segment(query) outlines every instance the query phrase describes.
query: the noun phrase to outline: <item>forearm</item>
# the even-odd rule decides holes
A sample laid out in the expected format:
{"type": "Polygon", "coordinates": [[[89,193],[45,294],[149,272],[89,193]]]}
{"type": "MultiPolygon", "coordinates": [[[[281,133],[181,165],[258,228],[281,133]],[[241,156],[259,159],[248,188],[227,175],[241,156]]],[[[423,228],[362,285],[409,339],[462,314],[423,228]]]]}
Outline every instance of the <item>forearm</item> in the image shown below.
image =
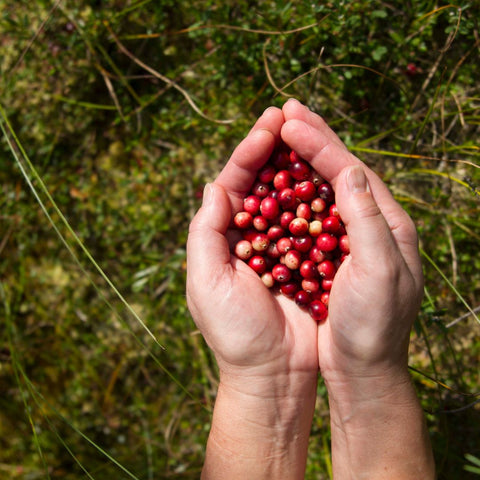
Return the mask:
{"type": "Polygon", "coordinates": [[[409,376],[406,371],[397,378],[372,377],[360,380],[361,384],[356,385],[354,380],[349,386],[339,385],[331,386],[330,401],[334,479],[341,480],[359,480],[363,479],[374,480],[409,480],[414,479],[431,480],[435,478],[435,470],[432,452],[422,410],[409,376]]]}
{"type": "Polygon", "coordinates": [[[230,384],[220,383],[213,416],[211,429],[207,445],[206,457],[202,476],[202,480],[227,479],[231,480],[251,478],[258,480],[267,479],[271,480],[280,479],[284,480],[304,478],[309,436],[314,409],[316,390],[316,374],[306,373],[293,381],[288,378],[281,382],[264,379],[255,384],[258,380],[252,380],[246,391],[230,384]]]}

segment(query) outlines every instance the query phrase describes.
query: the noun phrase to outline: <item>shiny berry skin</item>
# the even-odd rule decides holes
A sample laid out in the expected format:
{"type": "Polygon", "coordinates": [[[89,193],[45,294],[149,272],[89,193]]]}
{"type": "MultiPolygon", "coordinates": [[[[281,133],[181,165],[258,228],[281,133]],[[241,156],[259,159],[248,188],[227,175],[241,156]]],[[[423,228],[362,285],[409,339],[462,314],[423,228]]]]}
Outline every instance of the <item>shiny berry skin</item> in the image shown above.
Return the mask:
{"type": "Polygon", "coordinates": [[[291,275],[291,270],[285,265],[281,264],[277,264],[273,267],[272,271],[272,275],[273,277],[277,282],[284,283],[288,282],[291,278],[292,274],[291,275]]]}
{"type": "Polygon", "coordinates": [[[312,215],[312,212],[309,204],[305,203],[300,203],[297,207],[296,212],[296,216],[302,218],[304,218],[309,221],[312,215]]]}
{"type": "Polygon", "coordinates": [[[294,297],[294,296],[299,289],[299,287],[296,282],[289,282],[281,284],[280,289],[281,293],[288,297],[294,297]]]}
{"type": "Polygon", "coordinates": [[[300,236],[296,236],[292,237],[292,244],[293,248],[303,253],[308,253],[308,251],[312,248],[313,242],[312,237],[309,236],[311,235],[302,235],[300,236]]]}
{"type": "Polygon", "coordinates": [[[259,255],[254,255],[256,256],[251,257],[248,262],[249,267],[253,269],[256,273],[260,275],[264,273],[266,270],[267,265],[264,257],[259,255]]]}
{"type": "Polygon", "coordinates": [[[321,286],[322,290],[326,291],[330,291],[332,287],[333,281],[333,279],[322,279],[321,284],[321,286]]]}
{"type": "Polygon", "coordinates": [[[295,186],[295,193],[297,197],[304,202],[308,202],[313,200],[317,194],[317,190],[314,184],[310,181],[303,181],[295,186]]]}
{"type": "Polygon", "coordinates": [[[255,230],[263,232],[264,231],[268,229],[269,225],[268,221],[265,217],[261,215],[258,215],[253,218],[253,226],[255,230]]]}
{"type": "Polygon", "coordinates": [[[349,239],[347,235],[343,235],[339,237],[338,244],[340,251],[345,254],[350,254],[349,239]]]}
{"type": "Polygon", "coordinates": [[[234,249],[236,256],[242,260],[247,260],[251,257],[253,253],[253,249],[252,245],[249,241],[245,240],[241,240],[235,245],[235,249],[234,249]]]}
{"type": "Polygon", "coordinates": [[[287,210],[293,210],[297,207],[296,195],[293,189],[289,188],[285,188],[280,190],[277,197],[278,202],[282,209],[287,210]]]}
{"type": "Polygon", "coordinates": [[[272,160],[272,162],[274,166],[277,170],[280,170],[288,168],[290,161],[289,153],[287,151],[283,150],[279,150],[274,153],[272,160]]]}
{"type": "Polygon", "coordinates": [[[329,215],[331,216],[340,217],[336,204],[331,204],[329,208],[329,215]]]}
{"type": "Polygon", "coordinates": [[[301,160],[297,152],[293,150],[292,150],[289,155],[290,162],[292,162],[293,163],[298,161],[301,160]]]}
{"type": "Polygon", "coordinates": [[[261,275],[261,279],[264,284],[267,288],[273,288],[275,284],[275,280],[271,272],[266,272],[261,275]]]}
{"type": "Polygon", "coordinates": [[[326,305],[328,307],[330,292],[328,291],[324,291],[320,296],[320,301],[326,305]]]}
{"type": "Polygon", "coordinates": [[[308,231],[309,224],[307,220],[303,218],[297,217],[291,221],[288,228],[292,235],[298,236],[305,235],[308,231]]]}
{"type": "Polygon", "coordinates": [[[318,236],[316,240],[316,244],[321,250],[325,252],[329,252],[334,251],[338,244],[338,241],[336,237],[328,233],[323,233],[318,236]]]}
{"type": "Polygon", "coordinates": [[[253,194],[261,198],[263,198],[267,197],[270,190],[268,184],[261,182],[256,182],[254,185],[252,190],[253,194]]]}
{"type": "Polygon", "coordinates": [[[288,169],[292,177],[296,180],[301,181],[308,180],[311,174],[311,169],[310,165],[303,161],[299,160],[291,163],[288,169]]]}
{"type": "Polygon", "coordinates": [[[270,243],[267,248],[266,251],[266,255],[270,258],[275,259],[280,258],[282,254],[280,253],[276,244],[277,243],[270,243]]]}
{"type": "Polygon", "coordinates": [[[301,263],[301,264],[299,268],[300,275],[304,278],[310,279],[313,278],[317,277],[318,273],[316,264],[312,261],[310,260],[306,260],[301,263]]]}
{"type": "Polygon", "coordinates": [[[253,215],[256,215],[260,210],[261,198],[255,195],[249,195],[244,199],[243,206],[244,210],[248,212],[253,215]]]}
{"type": "Polygon", "coordinates": [[[318,194],[318,196],[324,200],[328,204],[330,204],[334,202],[334,192],[332,186],[328,183],[325,182],[319,186],[317,190],[318,194]]]}
{"type": "Polygon", "coordinates": [[[317,264],[321,263],[325,258],[325,254],[320,248],[315,245],[309,250],[308,254],[310,260],[317,264]]]}
{"type": "Polygon", "coordinates": [[[285,254],[284,259],[284,264],[291,270],[295,270],[299,268],[300,267],[302,258],[301,253],[296,250],[290,250],[285,254]]]}
{"type": "Polygon", "coordinates": [[[328,315],[328,310],[325,304],[319,300],[314,300],[310,303],[309,308],[309,310],[310,314],[315,321],[320,322],[325,321],[328,315]]]}
{"type": "Polygon", "coordinates": [[[340,227],[340,222],[337,216],[327,216],[322,222],[322,230],[325,232],[335,234],[339,231],[340,227]]]}
{"type": "Polygon", "coordinates": [[[308,279],[303,279],[301,282],[302,289],[309,293],[313,294],[319,291],[320,287],[320,281],[314,278],[310,278],[308,279]]]}
{"type": "Polygon", "coordinates": [[[277,247],[279,251],[281,254],[285,254],[290,250],[292,249],[292,242],[290,238],[286,237],[281,237],[277,242],[277,247]]]}
{"type": "Polygon", "coordinates": [[[236,227],[242,229],[246,229],[251,227],[253,223],[253,218],[252,216],[249,212],[243,211],[237,213],[234,217],[234,223],[236,227]]]}
{"type": "Polygon", "coordinates": [[[288,230],[289,225],[293,219],[297,218],[296,217],[295,213],[291,211],[284,211],[280,216],[280,226],[286,230],[288,230]]]}
{"type": "Polygon", "coordinates": [[[268,238],[272,241],[276,241],[283,237],[285,234],[285,230],[279,225],[273,225],[268,229],[267,234],[268,238]]]}
{"type": "Polygon", "coordinates": [[[278,172],[277,172],[273,180],[273,184],[275,189],[279,191],[280,191],[286,188],[291,188],[291,187],[293,183],[293,179],[291,175],[288,170],[282,170],[278,172]]]}
{"type": "Polygon", "coordinates": [[[320,276],[325,279],[333,279],[336,273],[336,268],[334,264],[331,260],[325,260],[318,264],[317,270],[320,276]]]}
{"type": "Polygon", "coordinates": [[[272,181],[277,173],[275,168],[271,165],[266,165],[259,171],[257,177],[260,182],[264,183],[268,183],[272,181]]]}
{"type": "Polygon", "coordinates": [[[275,219],[279,215],[280,211],[279,203],[276,199],[269,197],[262,199],[260,207],[261,214],[267,219],[270,220],[275,219]]]}
{"type": "Polygon", "coordinates": [[[312,299],[312,298],[311,294],[303,290],[298,290],[300,291],[297,291],[294,297],[294,299],[295,303],[301,307],[306,307],[311,303],[312,299]]]}
{"type": "Polygon", "coordinates": [[[267,235],[263,233],[258,233],[251,241],[253,249],[257,252],[262,252],[266,251],[270,243],[270,240],[269,240],[267,235]]]}
{"type": "Polygon", "coordinates": [[[317,220],[314,220],[309,223],[309,234],[313,237],[318,237],[322,232],[322,222],[321,222],[317,220]]]}
{"type": "Polygon", "coordinates": [[[310,207],[311,205],[311,210],[316,213],[320,213],[324,211],[326,209],[327,205],[324,199],[319,197],[315,197],[311,202],[310,207]]]}

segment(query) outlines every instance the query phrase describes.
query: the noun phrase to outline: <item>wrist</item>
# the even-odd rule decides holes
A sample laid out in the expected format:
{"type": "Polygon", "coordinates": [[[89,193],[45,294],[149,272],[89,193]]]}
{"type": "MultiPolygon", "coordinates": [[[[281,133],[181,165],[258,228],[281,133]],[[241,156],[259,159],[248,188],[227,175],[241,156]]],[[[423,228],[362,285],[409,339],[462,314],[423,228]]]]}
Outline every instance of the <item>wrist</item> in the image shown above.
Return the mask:
{"type": "Polygon", "coordinates": [[[248,478],[269,479],[292,479],[303,478],[307,455],[308,443],[316,396],[316,374],[314,380],[311,373],[269,378],[251,378],[241,380],[237,377],[223,374],[219,386],[207,448],[207,454],[202,478],[207,479],[226,478],[243,480],[248,471],[248,478]]]}

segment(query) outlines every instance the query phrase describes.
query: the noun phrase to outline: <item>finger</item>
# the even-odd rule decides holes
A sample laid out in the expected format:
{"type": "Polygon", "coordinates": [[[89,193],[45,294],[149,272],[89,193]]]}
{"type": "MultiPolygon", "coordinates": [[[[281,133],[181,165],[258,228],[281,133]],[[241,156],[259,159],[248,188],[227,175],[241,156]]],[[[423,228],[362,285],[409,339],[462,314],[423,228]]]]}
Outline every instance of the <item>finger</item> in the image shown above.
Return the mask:
{"type": "Polygon", "coordinates": [[[230,263],[230,254],[229,245],[225,235],[231,219],[231,213],[230,202],[226,193],[221,186],[213,184],[206,184],[204,191],[204,196],[202,205],[190,224],[187,246],[187,256],[188,268],[187,283],[195,278],[198,285],[198,278],[205,284],[214,276],[222,274],[230,263]]]}
{"type": "Polygon", "coordinates": [[[350,252],[354,261],[361,264],[365,269],[374,268],[377,264],[383,267],[395,266],[395,260],[405,262],[417,281],[421,282],[421,265],[419,261],[416,240],[416,234],[413,224],[407,214],[398,206],[395,216],[397,235],[383,214],[371,190],[363,166],[356,165],[344,169],[338,176],[336,195],[338,209],[346,227],[350,242],[350,252]],[[398,231],[402,232],[399,239],[398,231]]]}
{"type": "Polygon", "coordinates": [[[222,186],[227,194],[232,204],[234,210],[239,210],[244,197],[251,187],[254,181],[258,171],[266,162],[269,158],[275,146],[280,141],[280,133],[281,127],[284,121],[282,110],[270,106],[258,120],[247,136],[237,147],[229,160],[217,178],[215,183],[222,186]]]}
{"type": "Polygon", "coordinates": [[[284,105],[282,109],[284,115],[285,121],[295,119],[300,120],[325,133],[331,143],[335,143],[345,150],[347,150],[347,148],[333,130],[329,128],[324,119],[319,115],[313,112],[306,106],[299,102],[298,100],[291,98],[284,105]]]}

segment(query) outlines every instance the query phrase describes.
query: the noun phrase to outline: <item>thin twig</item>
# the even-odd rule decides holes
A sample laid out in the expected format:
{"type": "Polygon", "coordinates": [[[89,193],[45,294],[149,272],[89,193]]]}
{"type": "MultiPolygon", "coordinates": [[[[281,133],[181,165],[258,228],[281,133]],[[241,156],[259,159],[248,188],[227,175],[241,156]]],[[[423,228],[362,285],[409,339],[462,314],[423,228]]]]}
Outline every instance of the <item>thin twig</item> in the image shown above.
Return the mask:
{"type": "Polygon", "coordinates": [[[104,24],[117,45],[120,51],[141,67],[168,85],[172,87],[182,94],[194,111],[203,118],[212,122],[222,124],[229,124],[233,122],[233,119],[223,120],[218,120],[211,117],[202,112],[192,99],[188,92],[175,82],[169,78],[158,72],[140,60],[121,43],[108,24],[105,20],[104,24]]]}
{"type": "Polygon", "coordinates": [[[479,312],[480,312],[480,306],[477,306],[477,307],[466,313],[457,318],[446,325],[445,324],[445,328],[450,328],[465,319],[466,319],[472,315],[472,313],[475,314],[479,312]]]}

